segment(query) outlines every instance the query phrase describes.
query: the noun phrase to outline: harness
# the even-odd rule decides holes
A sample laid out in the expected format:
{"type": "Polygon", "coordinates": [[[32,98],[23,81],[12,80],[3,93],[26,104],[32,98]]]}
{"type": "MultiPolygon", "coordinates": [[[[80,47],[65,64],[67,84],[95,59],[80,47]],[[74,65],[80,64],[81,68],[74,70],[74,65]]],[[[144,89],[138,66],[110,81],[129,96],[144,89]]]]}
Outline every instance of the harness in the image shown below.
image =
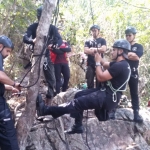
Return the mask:
{"type": "Polygon", "coordinates": [[[47,70],[48,68],[48,64],[47,57],[45,57],[44,60],[43,66],[44,70],[47,70]]]}
{"type": "Polygon", "coordinates": [[[129,80],[131,75],[131,71],[130,66],[128,66],[129,70],[128,78],[126,80],[118,89],[114,89],[110,81],[107,81],[107,87],[108,85],[113,93],[112,96],[113,102],[117,102],[117,92],[121,92],[126,91],[126,86],[124,90],[120,90],[129,80]]]}
{"type": "MultiPolygon", "coordinates": [[[[56,36],[56,30],[54,30],[53,33],[54,34],[50,37],[48,38],[50,38],[48,42],[50,43],[48,44],[52,44],[52,48],[57,48],[58,47],[57,40],[58,40],[56,36]]],[[[45,55],[47,54],[45,54],[44,62],[43,67],[44,65],[44,70],[49,70],[47,69],[48,67],[48,62],[47,57],[50,57],[45,55]]],[[[50,35],[52,28],[51,26],[53,25],[50,25],[48,33],[50,35]]]]}

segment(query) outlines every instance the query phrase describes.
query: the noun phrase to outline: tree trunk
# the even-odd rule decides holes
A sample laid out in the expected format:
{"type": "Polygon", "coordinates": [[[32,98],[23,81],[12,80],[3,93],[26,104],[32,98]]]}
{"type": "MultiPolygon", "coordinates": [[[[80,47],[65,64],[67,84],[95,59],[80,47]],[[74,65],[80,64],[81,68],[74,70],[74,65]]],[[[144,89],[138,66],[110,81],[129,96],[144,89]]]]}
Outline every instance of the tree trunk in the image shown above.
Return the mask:
{"type": "MultiPolygon", "coordinates": [[[[27,140],[28,134],[33,124],[35,117],[36,107],[36,99],[38,94],[39,88],[39,79],[38,82],[33,86],[29,88],[26,96],[26,106],[25,110],[19,119],[17,124],[17,128],[18,140],[20,148],[20,150],[25,150],[26,146],[26,142],[27,140]]],[[[37,39],[34,49],[34,54],[38,55],[39,54],[41,53],[44,45],[44,37],[47,36],[51,20],[53,9],[55,8],[55,4],[56,4],[55,0],[45,0],[45,2],[43,8],[42,15],[40,20],[39,25],[37,29],[37,35],[36,39],[37,39]]],[[[36,60],[40,57],[34,57],[32,62],[33,64],[37,61],[36,65],[32,69],[30,74],[29,85],[31,85],[36,82],[36,81],[38,78],[38,76],[40,76],[38,72],[39,68],[39,59],[38,61],[36,60]]],[[[41,63],[40,66],[40,70],[42,70],[43,63],[41,63]]]]}

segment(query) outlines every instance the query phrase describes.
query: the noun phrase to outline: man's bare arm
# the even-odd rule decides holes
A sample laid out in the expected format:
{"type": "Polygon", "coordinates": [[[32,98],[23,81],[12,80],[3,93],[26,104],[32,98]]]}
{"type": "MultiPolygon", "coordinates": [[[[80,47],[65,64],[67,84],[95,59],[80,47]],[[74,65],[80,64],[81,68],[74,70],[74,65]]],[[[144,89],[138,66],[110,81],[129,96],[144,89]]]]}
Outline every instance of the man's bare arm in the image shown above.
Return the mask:
{"type": "Polygon", "coordinates": [[[5,89],[11,91],[13,90],[13,86],[9,85],[6,85],[5,83],[5,89]]]}
{"type": "Polygon", "coordinates": [[[101,46],[100,48],[90,47],[92,48],[86,47],[84,47],[84,52],[85,54],[94,55],[96,52],[103,53],[105,52],[107,48],[106,45],[101,46]]]}
{"type": "Polygon", "coordinates": [[[13,86],[15,82],[8,77],[3,71],[0,71],[0,81],[1,83],[13,86]]]}
{"type": "Polygon", "coordinates": [[[108,71],[109,70],[106,70],[103,72],[100,66],[97,66],[96,69],[96,76],[99,82],[102,82],[107,81],[111,79],[112,79],[112,77],[108,71]]]}
{"type": "Polygon", "coordinates": [[[4,84],[6,90],[12,91],[13,92],[17,92],[21,91],[21,88],[20,83],[16,83],[5,74],[5,72],[1,71],[0,72],[0,82],[4,84]]]}
{"type": "Polygon", "coordinates": [[[90,55],[94,55],[94,50],[93,49],[88,47],[84,47],[84,53],[90,55]]]}
{"type": "Polygon", "coordinates": [[[107,49],[106,45],[102,45],[99,49],[98,47],[98,52],[101,53],[105,53],[106,49],[107,49]]]}
{"type": "Polygon", "coordinates": [[[101,63],[104,68],[104,69],[108,69],[110,66],[110,62],[104,62],[102,63],[101,61],[101,63]]]}
{"type": "Polygon", "coordinates": [[[137,55],[136,54],[132,52],[128,52],[128,59],[130,60],[137,61],[141,58],[137,57],[139,56],[137,55]]]}
{"type": "MultiPolygon", "coordinates": [[[[112,79],[112,77],[108,71],[108,70],[103,71],[101,66],[96,66],[96,76],[98,80],[98,81],[102,82],[112,79]]],[[[111,63],[107,62],[105,63],[100,54],[98,53],[95,54],[95,59],[96,63],[101,63],[103,66],[108,67],[109,67],[109,64],[111,63]]]]}

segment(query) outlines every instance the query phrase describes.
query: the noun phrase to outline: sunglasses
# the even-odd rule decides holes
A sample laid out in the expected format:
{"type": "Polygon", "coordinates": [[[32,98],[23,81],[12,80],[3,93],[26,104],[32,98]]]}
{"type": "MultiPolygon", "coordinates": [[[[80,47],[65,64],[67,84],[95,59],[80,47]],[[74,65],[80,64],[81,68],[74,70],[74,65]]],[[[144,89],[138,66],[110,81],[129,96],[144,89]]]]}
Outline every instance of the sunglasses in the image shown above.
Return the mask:
{"type": "Polygon", "coordinates": [[[130,34],[125,36],[128,37],[128,36],[131,37],[133,35],[130,34]]]}

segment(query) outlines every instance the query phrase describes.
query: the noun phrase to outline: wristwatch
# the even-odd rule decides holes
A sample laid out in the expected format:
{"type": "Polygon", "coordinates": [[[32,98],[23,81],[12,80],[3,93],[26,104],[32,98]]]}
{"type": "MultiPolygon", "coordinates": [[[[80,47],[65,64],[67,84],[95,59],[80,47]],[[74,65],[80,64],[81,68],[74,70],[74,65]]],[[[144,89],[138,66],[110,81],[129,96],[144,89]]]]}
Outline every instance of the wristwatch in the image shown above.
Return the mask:
{"type": "Polygon", "coordinates": [[[99,66],[101,66],[101,63],[100,62],[96,62],[96,67],[99,66]]]}

